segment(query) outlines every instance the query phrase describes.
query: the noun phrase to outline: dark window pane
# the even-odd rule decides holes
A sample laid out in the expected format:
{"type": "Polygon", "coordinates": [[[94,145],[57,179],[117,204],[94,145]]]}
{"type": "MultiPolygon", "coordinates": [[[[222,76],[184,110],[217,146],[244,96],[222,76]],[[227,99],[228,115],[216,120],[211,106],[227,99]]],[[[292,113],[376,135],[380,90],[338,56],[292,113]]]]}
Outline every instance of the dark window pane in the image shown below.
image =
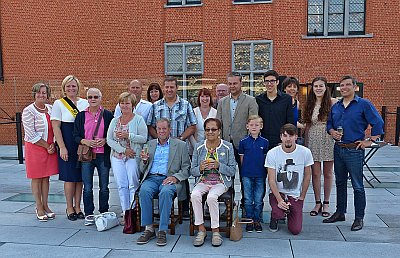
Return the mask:
{"type": "Polygon", "coordinates": [[[186,4],[201,4],[201,0],[186,0],[186,4]]]}
{"type": "Polygon", "coordinates": [[[182,0],[168,0],[167,3],[167,5],[182,5],[182,0]]]}
{"type": "Polygon", "coordinates": [[[251,2],[251,0],[234,0],[235,3],[242,3],[247,2],[251,2]]]}
{"type": "Polygon", "coordinates": [[[254,44],[254,70],[268,70],[270,67],[270,44],[254,44]]]}

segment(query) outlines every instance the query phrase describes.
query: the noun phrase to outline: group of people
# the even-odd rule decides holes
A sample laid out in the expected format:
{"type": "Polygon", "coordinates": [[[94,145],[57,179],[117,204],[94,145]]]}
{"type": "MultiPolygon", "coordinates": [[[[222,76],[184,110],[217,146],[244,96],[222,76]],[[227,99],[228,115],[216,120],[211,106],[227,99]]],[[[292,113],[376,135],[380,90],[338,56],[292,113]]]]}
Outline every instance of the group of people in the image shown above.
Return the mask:
{"type": "Polygon", "coordinates": [[[383,133],[383,121],[373,105],[355,94],[356,82],[352,76],[344,76],[340,81],[341,100],[337,101],[330,96],[330,90],[324,77],[315,77],[304,107],[302,124],[298,116],[300,106],[297,96],[299,88],[298,80],[293,77],[286,78],[282,84],[287,94],[279,90],[279,74],[272,69],[264,74],[265,92],[255,98],[242,92],[242,76],[237,73],[228,73],[226,84],[219,84],[216,88],[216,100],[212,96],[211,91],[205,88],[199,91],[196,109],[190,103],[177,95],[178,85],[175,77],[165,77],[163,89],[156,83],[150,83],[147,93],[148,102],[142,98],[142,81],[132,80],[127,92],[120,94],[114,115],[101,105],[102,93],[98,88],[89,88],[85,99],[77,97],[82,85],[74,75],[66,76],[61,85],[64,97],[49,105],[50,89],[47,84],[39,83],[32,87],[34,102],[23,110],[27,178],[32,178],[32,191],[36,201],[36,214],[40,222],[55,218],[55,213],[48,207],[49,176],[57,174],[64,183],[67,218],[72,221],[84,219],[86,225],[94,225],[93,175],[96,167],[99,178],[99,212],[106,212],[109,208],[109,169],[113,170],[123,213],[133,205],[137,191],[141,208],[141,226],[146,227],[143,233],[137,240],[137,244],[145,244],[157,236],[157,245],[162,246],[167,244],[166,234],[173,200],[175,196],[184,202],[184,212],[188,213],[189,202],[191,200],[198,232],[193,243],[195,247],[203,245],[207,236],[203,216],[202,195],[207,194],[206,202],[210,213],[213,246],[221,246],[223,239],[219,232],[219,211],[218,198],[232,186],[237,166],[239,170],[242,196],[240,205],[245,212],[245,216],[254,222],[246,225],[247,232],[262,232],[262,214],[267,180],[270,187],[269,202],[272,209],[269,226],[270,231],[278,231],[278,221],[286,217],[289,231],[293,234],[301,233],[303,204],[311,177],[316,205],[309,214],[314,217],[320,213],[325,217],[324,224],[345,220],[347,197],[347,180],[349,174],[354,189],[355,219],[350,230],[362,230],[366,199],[363,184],[363,166],[364,150],[383,133]],[[330,217],[329,203],[333,177],[333,163],[335,168],[337,193],[336,210],[330,217]],[[94,154],[90,162],[78,162],[78,145],[87,145],[94,154]],[[158,194],[160,218],[158,235],[153,227],[153,198],[158,194]],[[298,128],[305,131],[305,147],[297,144],[298,128]],[[190,174],[197,179],[191,194],[187,180],[190,174]],[[324,176],[324,199],[321,203],[321,169],[324,176]],[[371,125],[371,138],[365,138],[365,130],[371,125]],[[83,188],[84,214],[80,206],[83,188]]]}

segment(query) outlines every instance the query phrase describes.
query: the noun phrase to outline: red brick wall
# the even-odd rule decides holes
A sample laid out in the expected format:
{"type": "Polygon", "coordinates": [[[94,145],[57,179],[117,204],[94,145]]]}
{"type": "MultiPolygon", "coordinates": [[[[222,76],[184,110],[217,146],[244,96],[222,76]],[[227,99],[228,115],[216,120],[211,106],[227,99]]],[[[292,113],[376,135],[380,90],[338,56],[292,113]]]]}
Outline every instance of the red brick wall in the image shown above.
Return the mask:
{"type": "MultiPolygon", "coordinates": [[[[117,96],[133,78],[143,79],[146,84],[152,81],[161,81],[164,73],[164,43],[175,42],[204,42],[204,78],[215,78],[217,83],[224,81],[226,73],[231,70],[232,41],[243,40],[273,40],[273,67],[280,73],[298,77],[301,83],[310,82],[316,75],[325,75],[330,82],[336,82],[343,74],[351,74],[364,84],[364,96],[372,101],[379,111],[384,104],[393,112],[396,106],[400,106],[400,52],[399,47],[400,23],[400,7],[396,1],[367,1],[366,22],[366,34],[374,34],[371,38],[317,39],[304,39],[307,29],[307,2],[297,0],[275,1],[270,4],[232,5],[232,0],[203,0],[203,6],[179,8],[164,8],[165,1],[156,0],[76,1],[36,1],[0,0],[0,13],[1,39],[5,82],[0,85],[0,107],[8,113],[14,114],[32,101],[30,88],[33,83],[40,80],[49,81],[57,98],[61,81],[67,74],[75,74],[84,83],[85,87],[98,86],[103,92],[106,107],[113,109],[117,96]]],[[[0,125],[0,144],[15,144],[15,126],[0,125]]],[[[387,140],[394,141],[394,115],[390,115],[386,126],[387,140]]],[[[0,117],[6,116],[0,110],[0,117]]]]}

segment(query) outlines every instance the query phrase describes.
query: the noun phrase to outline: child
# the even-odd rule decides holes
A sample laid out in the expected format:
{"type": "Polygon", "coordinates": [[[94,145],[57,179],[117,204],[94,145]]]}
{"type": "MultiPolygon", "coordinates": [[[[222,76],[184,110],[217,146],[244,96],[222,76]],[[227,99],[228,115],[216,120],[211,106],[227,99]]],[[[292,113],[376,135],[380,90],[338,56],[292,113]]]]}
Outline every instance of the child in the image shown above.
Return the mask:
{"type": "Polygon", "coordinates": [[[260,132],[263,127],[263,121],[261,117],[257,115],[250,115],[247,121],[246,127],[249,132],[249,135],[242,139],[239,144],[239,152],[241,163],[244,198],[244,205],[246,213],[246,218],[253,219],[254,224],[247,224],[246,229],[247,232],[252,232],[254,230],[259,233],[262,232],[262,227],[260,223],[262,219],[263,204],[263,200],[265,193],[267,172],[264,166],[265,157],[267,153],[269,145],[268,140],[260,136],[260,132]]]}

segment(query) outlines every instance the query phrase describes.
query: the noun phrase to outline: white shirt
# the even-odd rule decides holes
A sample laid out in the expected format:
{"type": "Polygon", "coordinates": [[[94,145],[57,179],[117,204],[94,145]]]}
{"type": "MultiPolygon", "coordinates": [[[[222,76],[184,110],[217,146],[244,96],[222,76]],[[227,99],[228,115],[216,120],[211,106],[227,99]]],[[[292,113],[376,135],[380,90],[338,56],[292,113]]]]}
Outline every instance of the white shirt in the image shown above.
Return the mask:
{"type": "Polygon", "coordinates": [[[290,153],[283,151],[282,147],[283,146],[279,145],[270,150],[267,154],[265,161],[265,167],[275,169],[276,175],[276,182],[279,192],[297,198],[301,195],[301,188],[303,180],[304,174],[304,168],[313,165],[314,163],[311,152],[308,148],[297,144],[294,151],[290,153]]]}
{"type": "MultiPolygon", "coordinates": [[[[53,107],[51,114],[51,120],[57,120],[63,122],[69,122],[73,123],[75,120],[75,118],[71,113],[59,99],[54,102],[53,107]]],[[[85,99],[79,98],[77,99],[77,103],[76,105],[79,111],[82,111],[86,109],[89,105],[88,101],[85,99]]]]}
{"type": "MultiPolygon", "coordinates": [[[[140,101],[136,106],[133,111],[136,114],[138,114],[142,116],[145,121],[147,121],[148,116],[152,107],[152,103],[143,99],[140,99],[140,101]]],[[[121,110],[119,104],[117,104],[115,108],[114,115],[115,118],[117,118],[121,116],[122,115],[121,110]]]]}
{"type": "Polygon", "coordinates": [[[204,133],[204,121],[209,118],[216,118],[217,112],[217,110],[216,109],[211,107],[211,108],[205,120],[202,115],[199,107],[194,108],[194,110],[197,121],[196,128],[195,137],[197,140],[197,142],[201,142],[204,141],[205,138],[204,133]]]}

